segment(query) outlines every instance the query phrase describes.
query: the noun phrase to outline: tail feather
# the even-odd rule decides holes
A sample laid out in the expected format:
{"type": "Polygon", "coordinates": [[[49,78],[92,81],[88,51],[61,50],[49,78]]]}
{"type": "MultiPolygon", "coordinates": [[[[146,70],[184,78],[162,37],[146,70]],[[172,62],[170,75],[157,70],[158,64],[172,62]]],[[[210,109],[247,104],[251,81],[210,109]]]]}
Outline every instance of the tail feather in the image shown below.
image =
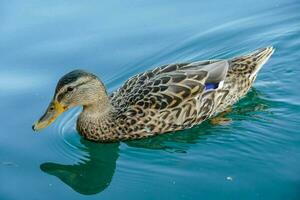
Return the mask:
{"type": "Polygon", "coordinates": [[[261,68],[268,60],[274,52],[275,50],[271,45],[270,47],[262,48],[250,53],[250,54],[245,55],[237,57],[234,58],[230,60],[230,63],[233,70],[236,70],[233,68],[237,68],[237,70],[241,70],[241,71],[249,73],[251,79],[256,76],[258,72],[261,68]],[[242,69],[246,67],[248,69],[242,69]]]}

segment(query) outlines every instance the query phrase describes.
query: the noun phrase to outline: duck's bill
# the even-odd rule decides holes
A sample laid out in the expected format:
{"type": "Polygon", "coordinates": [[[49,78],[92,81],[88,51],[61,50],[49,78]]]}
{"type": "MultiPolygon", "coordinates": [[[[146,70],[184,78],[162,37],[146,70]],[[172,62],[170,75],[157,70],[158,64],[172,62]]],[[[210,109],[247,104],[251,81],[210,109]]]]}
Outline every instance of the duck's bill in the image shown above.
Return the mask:
{"type": "Polygon", "coordinates": [[[59,115],[63,113],[66,109],[65,107],[60,104],[60,103],[56,101],[52,101],[48,107],[45,113],[32,127],[32,128],[34,131],[38,131],[43,129],[47,127],[56,120],[59,115]]]}

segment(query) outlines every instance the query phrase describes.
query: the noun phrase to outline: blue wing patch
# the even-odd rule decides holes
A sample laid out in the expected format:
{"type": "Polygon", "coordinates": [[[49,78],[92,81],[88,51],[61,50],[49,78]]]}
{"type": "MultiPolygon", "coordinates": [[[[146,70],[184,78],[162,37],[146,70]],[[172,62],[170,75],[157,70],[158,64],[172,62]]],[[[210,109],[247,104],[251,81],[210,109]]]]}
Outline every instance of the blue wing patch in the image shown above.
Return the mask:
{"type": "Polygon", "coordinates": [[[205,90],[215,89],[218,88],[219,84],[220,83],[205,83],[205,90]]]}

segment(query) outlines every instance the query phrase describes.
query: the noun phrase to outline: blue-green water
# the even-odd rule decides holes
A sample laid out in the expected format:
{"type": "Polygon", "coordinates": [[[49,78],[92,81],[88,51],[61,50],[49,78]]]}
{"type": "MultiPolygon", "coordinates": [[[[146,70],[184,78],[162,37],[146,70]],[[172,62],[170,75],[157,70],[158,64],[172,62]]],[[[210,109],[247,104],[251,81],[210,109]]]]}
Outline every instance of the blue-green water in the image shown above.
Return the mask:
{"type": "Polygon", "coordinates": [[[300,1],[284,0],[206,1],[78,1],[4,1],[0,1],[0,109],[0,200],[32,199],[174,199],[300,199],[300,97],[299,93],[300,59],[300,1]],[[231,124],[214,126],[207,122],[193,129],[137,141],[108,144],[96,144],[84,140],[75,132],[75,121],[80,109],[70,110],[62,116],[51,126],[40,134],[34,133],[31,129],[32,123],[41,115],[53,94],[56,81],[64,74],[76,68],[81,68],[97,74],[102,78],[110,92],[119,87],[126,79],[135,74],[162,64],[184,61],[192,61],[217,58],[227,58],[269,45],[275,46],[276,52],[261,71],[251,92],[235,106],[233,110],[227,117],[232,119],[231,124]]]}

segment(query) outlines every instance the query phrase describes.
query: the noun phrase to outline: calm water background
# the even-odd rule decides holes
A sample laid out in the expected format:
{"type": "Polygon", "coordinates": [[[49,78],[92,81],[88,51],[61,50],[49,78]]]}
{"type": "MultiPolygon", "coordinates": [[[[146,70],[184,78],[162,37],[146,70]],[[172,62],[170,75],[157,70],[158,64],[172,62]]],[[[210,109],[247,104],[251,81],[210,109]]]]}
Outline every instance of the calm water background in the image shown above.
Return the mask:
{"type": "Polygon", "coordinates": [[[49,1],[0,1],[0,122],[0,200],[29,199],[202,199],[300,199],[300,97],[299,93],[300,59],[300,2],[291,0],[197,1],[49,1]],[[75,121],[80,109],[73,109],[64,114],[50,127],[38,135],[31,130],[31,125],[43,112],[53,94],[57,80],[64,74],[76,68],[81,68],[95,73],[101,77],[111,92],[120,86],[126,79],[135,74],[162,64],[187,61],[230,57],[273,44],[277,50],[271,59],[263,68],[251,92],[235,106],[234,110],[228,115],[232,120],[231,124],[214,126],[207,122],[193,129],[137,141],[108,144],[97,144],[85,141],[75,132],[75,121]]]}

